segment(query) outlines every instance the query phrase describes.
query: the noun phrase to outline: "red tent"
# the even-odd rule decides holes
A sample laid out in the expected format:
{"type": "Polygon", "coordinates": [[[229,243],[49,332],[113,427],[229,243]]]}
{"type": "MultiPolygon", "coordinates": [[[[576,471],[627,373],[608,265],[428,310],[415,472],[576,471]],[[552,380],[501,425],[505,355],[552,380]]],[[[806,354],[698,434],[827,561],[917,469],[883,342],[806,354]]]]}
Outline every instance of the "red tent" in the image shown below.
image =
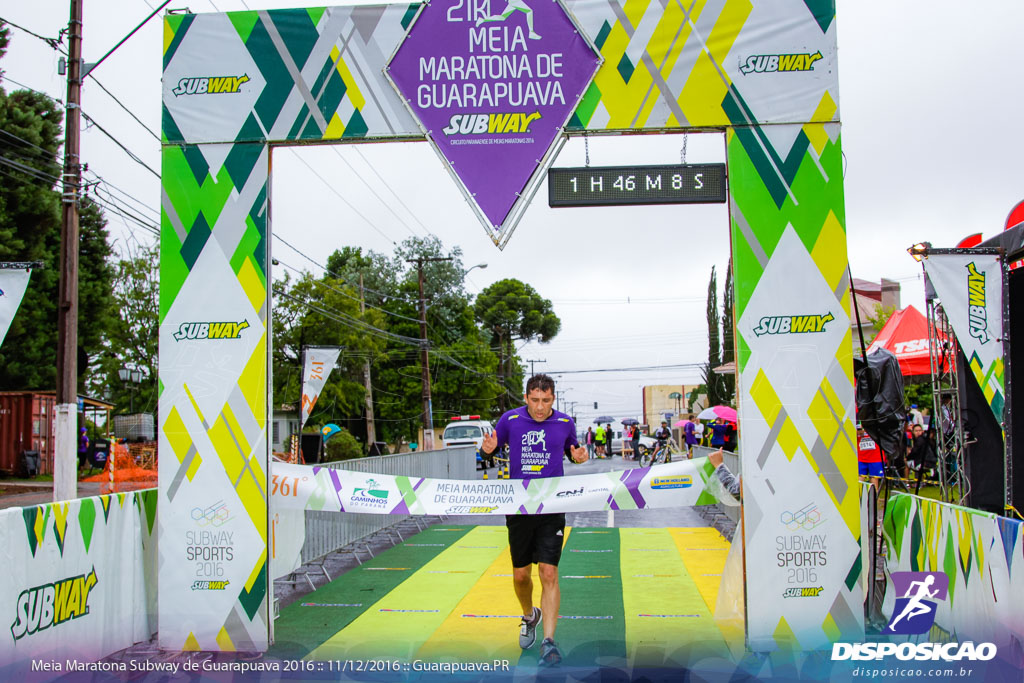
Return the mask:
{"type": "Polygon", "coordinates": [[[884,348],[895,354],[904,376],[930,375],[928,323],[924,315],[912,306],[903,309],[895,312],[868,348],[868,353],[879,347],[884,348]]]}

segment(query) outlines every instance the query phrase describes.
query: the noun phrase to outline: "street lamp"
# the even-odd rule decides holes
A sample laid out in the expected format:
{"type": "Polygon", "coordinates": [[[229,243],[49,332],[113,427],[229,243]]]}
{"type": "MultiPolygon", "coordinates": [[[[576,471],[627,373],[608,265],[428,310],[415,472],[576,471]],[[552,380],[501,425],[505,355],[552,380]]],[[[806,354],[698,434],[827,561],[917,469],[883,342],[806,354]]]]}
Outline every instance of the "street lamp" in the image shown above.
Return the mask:
{"type": "Polygon", "coordinates": [[[462,272],[464,278],[468,273],[477,268],[484,269],[488,267],[488,263],[479,263],[462,272]]]}
{"type": "Polygon", "coordinates": [[[140,384],[142,380],[143,374],[141,370],[124,366],[118,370],[118,375],[122,382],[127,384],[130,383],[128,387],[130,396],[130,414],[134,414],[133,405],[133,398],[136,385],[140,384]]]}
{"type": "Polygon", "coordinates": [[[682,394],[679,392],[673,392],[668,395],[668,398],[676,400],[676,414],[677,416],[681,414],[681,409],[680,402],[682,398],[682,394]]]}

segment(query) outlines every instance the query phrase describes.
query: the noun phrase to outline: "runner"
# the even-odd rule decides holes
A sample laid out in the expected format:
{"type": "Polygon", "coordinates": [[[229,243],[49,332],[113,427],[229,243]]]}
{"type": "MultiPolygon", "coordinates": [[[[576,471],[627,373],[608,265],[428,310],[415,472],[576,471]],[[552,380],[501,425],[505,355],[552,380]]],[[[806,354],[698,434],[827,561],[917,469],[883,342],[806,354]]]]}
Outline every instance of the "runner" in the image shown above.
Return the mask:
{"type": "MultiPolygon", "coordinates": [[[[560,604],[558,567],[564,539],[565,515],[561,514],[507,515],[506,520],[513,567],[514,590],[523,610],[519,641],[521,648],[528,649],[536,642],[536,628],[545,616],[540,656],[540,665],[551,666],[560,663],[562,656],[554,640],[560,604]],[[533,584],[531,575],[533,562],[537,564],[542,587],[539,609],[533,605],[533,584]]],[[[527,383],[525,399],[527,405],[507,412],[498,420],[495,431],[484,438],[482,450],[485,457],[508,445],[510,474],[512,479],[524,479],[558,477],[563,475],[563,454],[569,454],[574,462],[581,463],[588,459],[587,449],[578,445],[574,423],[568,415],[552,409],[554,398],[554,381],[546,374],[532,376],[527,383]]]]}

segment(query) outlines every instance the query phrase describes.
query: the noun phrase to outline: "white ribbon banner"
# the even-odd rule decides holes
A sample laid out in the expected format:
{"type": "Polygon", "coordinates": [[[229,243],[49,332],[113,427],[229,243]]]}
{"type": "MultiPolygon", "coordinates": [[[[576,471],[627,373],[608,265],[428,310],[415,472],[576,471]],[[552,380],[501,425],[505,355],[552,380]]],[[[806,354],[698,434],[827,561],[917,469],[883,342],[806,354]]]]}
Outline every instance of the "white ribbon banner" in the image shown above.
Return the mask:
{"type": "Polygon", "coordinates": [[[559,477],[519,480],[450,480],[368,473],[274,462],[272,473],[272,504],[276,510],[308,510],[381,514],[444,515],[530,514],[663,508],[712,504],[716,502],[713,468],[705,457],[642,468],[559,477]]]}
{"type": "Polygon", "coordinates": [[[0,269],[0,344],[1,346],[15,315],[19,308],[28,284],[31,273],[31,269],[0,269]]]}
{"type": "Polygon", "coordinates": [[[967,359],[970,370],[978,382],[998,422],[1002,422],[1005,396],[1002,314],[1002,264],[998,255],[940,254],[930,256],[922,262],[967,359]]]}
{"type": "Polygon", "coordinates": [[[304,425],[317,401],[330,372],[334,368],[341,351],[341,347],[309,347],[304,350],[304,359],[300,429],[304,425]]]}

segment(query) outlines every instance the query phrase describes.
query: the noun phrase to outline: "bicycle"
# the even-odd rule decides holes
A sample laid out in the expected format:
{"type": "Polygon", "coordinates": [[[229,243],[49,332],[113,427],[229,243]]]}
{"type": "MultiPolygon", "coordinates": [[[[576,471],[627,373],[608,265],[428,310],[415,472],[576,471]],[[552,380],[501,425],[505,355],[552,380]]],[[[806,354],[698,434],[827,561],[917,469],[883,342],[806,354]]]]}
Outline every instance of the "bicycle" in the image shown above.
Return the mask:
{"type": "Polygon", "coordinates": [[[654,464],[667,462],[667,458],[674,455],[678,456],[682,456],[685,452],[680,450],[678,445],[671,439],[663,443],[659,443],[654,452],[643,449],[639,460],[640,466],[645,468],[654,464]]]}

